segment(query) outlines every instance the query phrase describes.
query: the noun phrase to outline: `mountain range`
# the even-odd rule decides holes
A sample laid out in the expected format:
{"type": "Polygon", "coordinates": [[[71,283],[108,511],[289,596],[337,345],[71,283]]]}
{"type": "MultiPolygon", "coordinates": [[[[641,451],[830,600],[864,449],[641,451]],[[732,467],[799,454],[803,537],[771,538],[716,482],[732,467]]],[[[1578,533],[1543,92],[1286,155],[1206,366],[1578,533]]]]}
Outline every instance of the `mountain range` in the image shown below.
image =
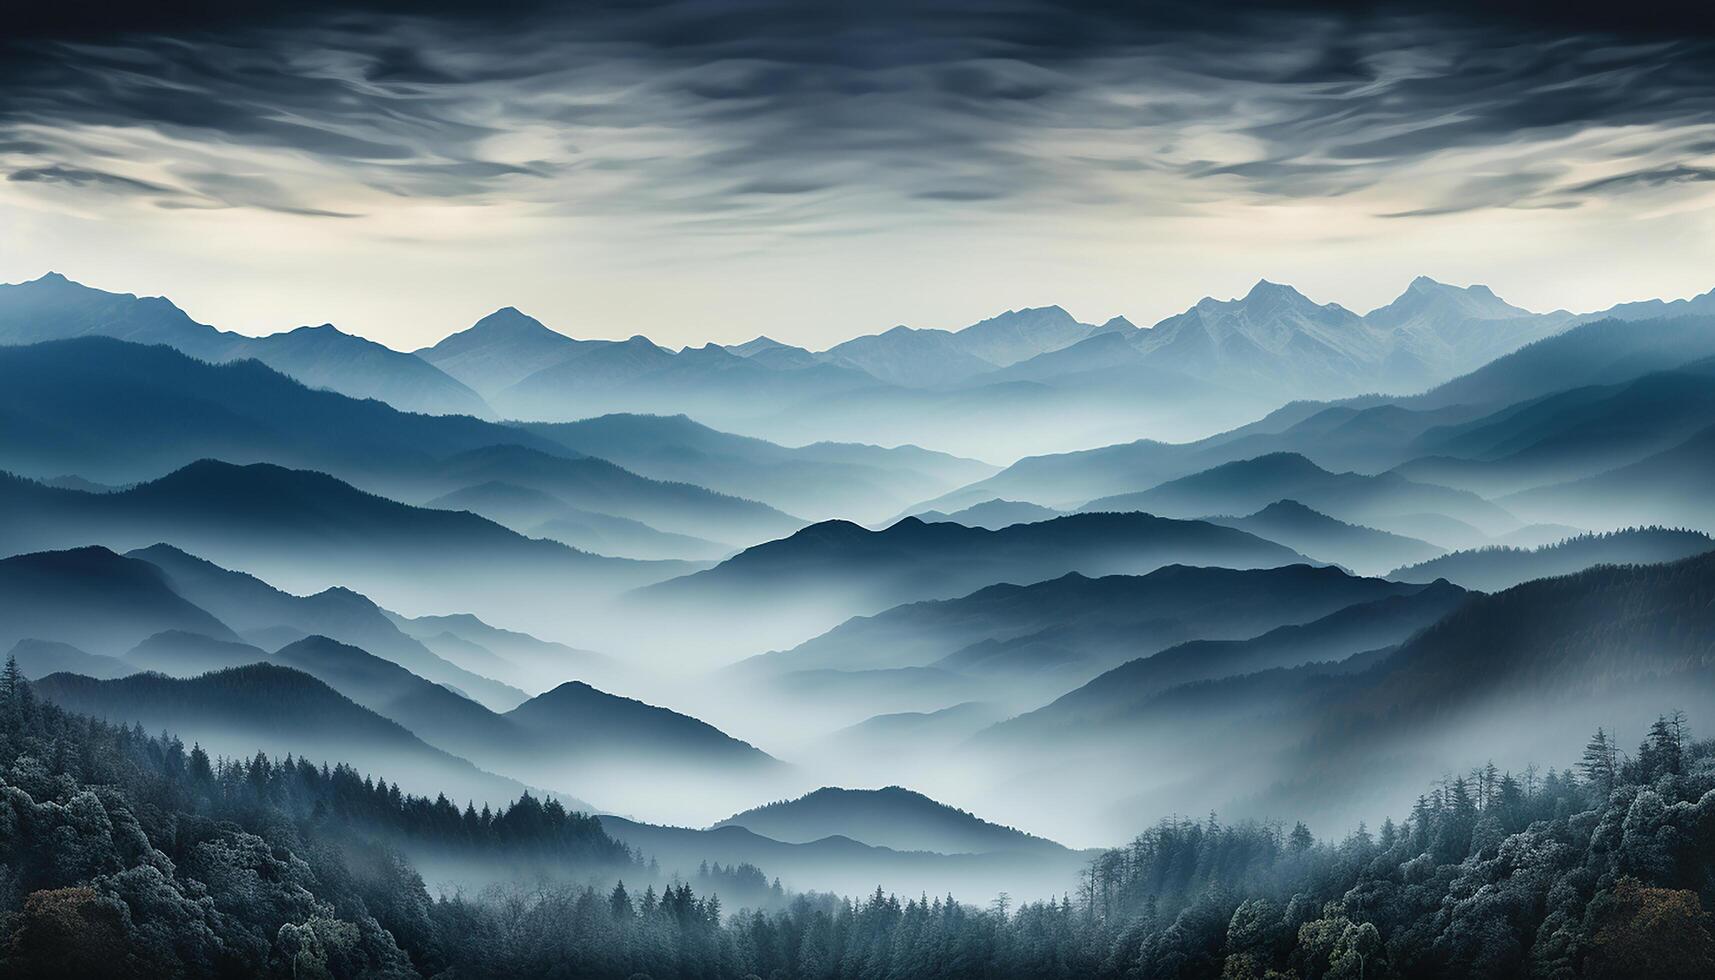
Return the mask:
{"type": "Polygon", "coordinates": [[[1076,572],[1087,575],[1140,574],[1173,564],[1218,565],[1236,568],[1274,567],[1305,561],[1297,552],[1242,531],[1198,521],[1171,520],[1142,513],[1072,515],[1039,523],[1014,525],[996,531],[905,518],[878,532],[842,520],[815,524],[786,538],[752,547],[712,568],[639,590],[629,598],[640,609],[696,611],[702,622],[731,622],[731,637],[701,639],[704,646],[735,651],[765,649],[806,639],[852,616],[871,614],[901,603],[955,597],[997,582],[1034,583],[1076,572]],[[766,603],[771,612],[765,624],[721,619],[724,610],[745,611],[759,603],[766,603]]]}
{"type": "Polygon", "coordinates": [[[392,662],[428,680],[450,686],[498,710],[510,709],[526,698],[524,692],[435,655],[425,644],[401,631],[380,607],[362,594],[343,587],[332,587],[311,595],[298,596],[279,590],[254,575],[233,571],[169,545],[159,544],[126,553],[163,571],[174,592],[207,611],[254,644],[272,649],[311,636],[336,639],[392,662]]]}
{"type": "Polygon", "coordinates": [[[148,672],[104,681],[60,672],[34,681],[37,694],[72,711],[144,726],[146,730],[172,729],[188,741],[198,741],[211,755],[248,758],[259,750],[283,757],[289,753],[315,760],[344,760],[373,773],[386,774],[414,792],[455,793],[459,798],[495,802],[516,798],[525,785],[479,770],[468,762],[430,746],[402,726],[360,706],[309,674],[286,667],[260,662],[184,679],[148,672]]]}
{"type": "Polygon", "coordinates": [[[1055,424],[1086,445],[1121,421],[1203,436],[1296,398],[1348,396],[1370,391],[1421,392],[1510,352],[1590,320],[1684,316],[1706,310],[1708,296],[1669,304],[1626,304],[1595,314],[1533,313],[1505,303],[1484,286],[1456,287],[1419,276],[1398,299],[1365,315],[1312,301],[1288,286],[1260,280],[1243,298],[1204,301],[1142,329],[1119,316],[1099,325],[1081,323],[1059,306],[1012,310],[956,331],[897,327],[814,352],[762,338],[740,345],[666,348],[638,335],[625,340],[577,340],[509,306],[416,353],[398,352],[322,324],[253,339],[200,324],[166,300],[100,291],[50,273],[39,280],[0,287],[0,343],[20,344],[93,335],[169,345],[207,362],[258,360],[309,385],[420,412],[559,421],[616,413],[686,414],[746,434],[804,442],[843,438],[863,414],[871,431],[886,431],[888,442],[916,442],[974,455],[994,455],[1001,445],[979,434],[960,439],[957,425],[972,412],[999,412],[1014,420],[1013,444],[1027,450],[1051,438],[1055,424]]]}
{"type": "Polygon", "coordinates": [[[686,569],[684,564],[633,562],[586,554],[551,541],[528,539],[474,515],[413,507],[360,491],[322,474],[263,464],[235,466],[210,460],[195,463],[160,479],[108,494],[55,489],[14,477],[0,477],[0,552],[15,553],[97,543],[122,550],[166,542],[230,567],[250,571],[298,592],[315,592],[344,582],[399,609],[428,602],[444,608],[513,610],[523,621],[544,621],[540,611],[531,617],[530,597],[572,588],[587,592],[614,591],[668,577],[686,569]]]}
{"type": "Polygon", "coordinates": [[[1283,498],[1246,517],[1212,517],[1211,522],[1232,526],[1285,545],[1319,560],[1340,565],[1362,574],[1381,574],[1391,569],[1428,560],[1444,553],[1443,549],[1422,540],[1336,520],[1294,500],[1283,498]]]}
{"type": "Polygon", "coordinates": [[[199,324],[165,300],[98,292],[54,276],[0,291],[0,640],[44,698],[101,718],[166,728],[232,759],[270,753],[348,762],[424,793],[506,802],[525,790],[598,800],[608,832],[687,878],[703,861],[754,863],[807,887],[1074,881],[1085,856],[1054,843],[1126,840],[1155,817],[1214,809],[1228,822],[1300,815],[1339,829],[1403,811],[1451,759],[1565,766],[1593,720],[1633,735],[1655,716],[1709,694],[1715,466],[1715,295],[1588,314],[1526,312],[1489,291],[1417,279],[1397,300],[1362,314],[1265,280],[1235,300],[1206,299],[1152,326],[1081,322],[1060,306],[1013,310],[957,331],[898,327],[813,351],[768,339],[670,349],[651,340],[573,339],[510,307],[416,353],[394,352],[325,326],[251,339],[199,324]]]}
{"type": "MultiPolygon", "coordinates": [[[[1211,677],[1165,687],[1183,674],[1141,661],[1121,667],[1039,710],[995,727],[974,739],[967,765],[989,766],[987,779],[1031,784],[1046,795],[1074,787],[1100,795],[1103,804],[1090,800],[1088,827],[1119,826],[1139,800],[1165,790],[1186,803],[1224,799],[1227,813],[1259,816],[1289,804],[1321,819],[1354,823],[1359,813],[1408,807],[1424,773],[1437,772],[1451,747],[1489,745],[1499,765],[1519,771],[1550,739],[1585,730],[1592,710],[1605,711],[1615,724],[1639,725],[1712,683],[1709,588],[1715,579],[1715,556],[1707,554],[1664,564],[1597,567],[1568,576],[1531,581],[1496,594],[1471,596],[1397,646],[1330,661],[1211,677]],[[1146,750],[1155,764],[1147,771],[1127,771],[1122,762],[1146,750]],[[1220,770],[1190,763],[1209,750],[1228,761],[1220,770]]],[[[1259,642],[1193,652],[1188,666],[1236,653],[1247,668],[1268,662],[1249,658],[1275,644],[1259,642]]]]}
{"type": "MultiPolygon", "coordinates": [[[[1404,397],[1367,396],[1335,401],[1307,400],[1288,404],[1260,418],[1213,436],[1180,443],[1143,439],[1022,459],[990,478],[917,505],[916,510],[960,508],[998,497],[1056,507],[1075,507],[1095,498],[1134,492],[1229,463],[1276,453],[1298,453],[1321,466],[1374,474],[1444,453],[1440,437],[1459,438],[1465,427],[1507,422],[1544,397],[1586,388],[1635,383],[1661,371],[1698,372],[1696,363],[1715,357],[1715,316],[1688,315],[1677,318],[1642,322],[1608,319],[1582,324],[1529,345],[1419,395],[1404,397]]],[[[1684,420],[1696,412],[1675,410],[1663,418],[1654,411],[1608,416],[1615,424],[1631,426],[1631,442],[1621,440],[1595,462],[1598,469],[1639,460],[1665,437],[1669,446],[1688,436],[1684,420]]],[[[1637,402],[1645,405],[1656,383],[1639,384],[1637,402]]],[[[1567,456],[1580,437],[1576,425],[1566,429],[1567,456]]],[[[1544,439],[1561,424],[1550,415],[1544,439]]],[[[1591,435],[1607,440],[1599,429],[1591,435]]]]}
{"type": "Polygon", "coordinates": [[[257,360],[314,388],[322,388],[359,398],[377,398],[403,410],[436,414],[491,415],[489,408],[478,394],[421,359],[341,331],[330,324],[308,326],[259,338],[225,332],[195,321],[165,298],[112,293],[84,286],[53,272],[22,284],[0,285],[0,344],[26,344],[84,336],[106,336],[142,344],[165,344],[208,363],[257,360]]]}

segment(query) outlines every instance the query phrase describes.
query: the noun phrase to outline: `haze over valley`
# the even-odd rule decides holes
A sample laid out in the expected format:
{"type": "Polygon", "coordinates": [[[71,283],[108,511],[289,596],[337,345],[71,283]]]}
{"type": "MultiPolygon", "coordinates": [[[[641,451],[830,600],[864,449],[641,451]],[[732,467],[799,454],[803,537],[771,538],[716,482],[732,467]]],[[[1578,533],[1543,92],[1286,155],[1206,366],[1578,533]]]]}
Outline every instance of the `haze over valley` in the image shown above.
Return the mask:
{"type": "Polygon", "coordinates": [[[1701,5],[964,0],[944,4],[673,0],[644,4],[191,3],[38,5],[8,13],[0,56],[0,977],[269,980],[1687,980],[1715,976],[1715,32],[1701,5]]]}
{"type": "MultiPolygon", "coordinates": [[[[1142,330],[1128,324],[1079,325],[1056,309],[1004,314],[957,333],[890,330],[818,352],[761,343],[674,352],[643,342],[575,341],[510,308],[417,353],[301,360],[298,333],[262,345],[198,325],[170,304],[87,288],[59,275],[0,288],[5,425],[1,533],[17,587],[5,644],[48,696],[78,710],[172,729],[235,755],[250,741],[269,752],[330,754],[329,725],[393,726],[375,758],[410,790],[448,789],[499,804],[528,786],[631,821],[707,827],[760,801],[844,786],[899,785],[1077,848],[1125,839],[1141,814],[1196,808],[1264,818],[1284,809],[1341,826],[1393,811],[1433,772],[1430,760],[1481,750],[1523,766],[1565,713],[1508,718],[1531,693],[1482,670],[1434,711],[1419,756],[1364,781],[1364,796],[1257,793],[1254,774],[1223,764],[1227,779],[1198,777],[1235,731],[1287,753],[1324,741],[1296,719],[1348,710],[1382,724],[1362,681],[1418,654],[1422,633],[1509,589],[1606,565],[1686,567],[1714,547],[1700,447],[1715,432],[1715,319],[1705,297],[1668,309],[1623,307],[1619,315],[1526,314],[1487,290],[1415,280],[1399,300],[1365,318],[1270,283],[1142,330]],[[854,411],[826,432],[867,425],[861,441],[777,442],[721,429],[774,411],[800,424],[852,392],[922,420],[927,398],[963,398],[1095,342],[1106,369],[1173,373],[1176,400],[1226,402],[1248,345],[1270,340],[1268,383],[1246,382],[1255,419],[1196,439],[1165,438],[989,461],[948,450],[1032,445],[1004,412],[958,423],[976,441],[896,443],[889,414],[854,411]],[[220,684],[297,685],[295,697],[349,699],[349,722],[329,722],[299,744],[296,726],[265,709],[217,711],[220,684]],[[1349,707],[1287,708],[1281,698],[1330,698],[1349,707]]],[[[1642,663],[1584,696],[1647,713],[1702,661],[1642,663]]],[[[1111,421],[1127,410],[1083,374],[1066,383],[1111,421]]],[[[1113,391],[1161,391],[1132,377],[1113,391]]]]}

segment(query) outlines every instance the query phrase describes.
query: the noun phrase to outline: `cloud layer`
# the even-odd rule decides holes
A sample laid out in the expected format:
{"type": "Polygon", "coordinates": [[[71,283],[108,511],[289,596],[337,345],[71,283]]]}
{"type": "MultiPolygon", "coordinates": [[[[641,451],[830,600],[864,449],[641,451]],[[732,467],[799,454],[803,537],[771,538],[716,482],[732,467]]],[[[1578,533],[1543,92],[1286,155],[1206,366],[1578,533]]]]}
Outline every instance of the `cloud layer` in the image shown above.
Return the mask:
{"type": "Polygon", "coordinates": [[[98,222],[187,222],[197,211],[251,214],[290,239],[362,235],[374,246],[479,241],[520,249],[552,241],[583,254],[592,240],[682,263],[807,246],[834,257],[840,240],[919,236],[949,243],[1115,239],[1166,233],[1214,243],[1269,209],[1314,209],[1329,240],[1496,211],[1538,213],[1598,209],[1645,216],[1707,207],[1715,164],[1715,40],[1693,6],[1636,12],[1575,4],[1546,15],[1527,3],[1412,10],[1398,5],[1281,3],[1119,5],[1045,0],[928,4],[670,1],[569,7],[541,3],[310,5],[173,5],[166,14],[125,6],[106,16],[37,11],[21,22],[1,69],[0,156],[6,206],[98,222]]]}

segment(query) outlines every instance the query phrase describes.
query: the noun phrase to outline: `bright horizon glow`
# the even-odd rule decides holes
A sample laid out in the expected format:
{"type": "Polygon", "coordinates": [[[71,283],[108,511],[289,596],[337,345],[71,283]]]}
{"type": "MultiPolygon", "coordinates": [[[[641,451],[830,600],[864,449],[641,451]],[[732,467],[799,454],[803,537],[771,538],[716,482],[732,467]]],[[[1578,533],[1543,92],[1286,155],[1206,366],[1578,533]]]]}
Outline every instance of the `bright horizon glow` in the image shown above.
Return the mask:
{"type": "Polygon", "coordinates": [[[339,16],[286,4],[197,27],[128,11],[125,28],[42,20],[0,68],[12,100],[0,112],[0,280],[24,281],[52,269],[102,289],[168,296],[199,320],[252,336],[323,322],[405,351],[431,344],[500,307],[515,306],[569,336],[618,339],[642,333],[665,346],[744,342],[760,334],[815,350],[897,325],[955,329],[1008,309],[1059,304],[1087,323],[1120,315],[1146,326],[1208,297],[1239,296],[1260,276],[1361,312],[1392,300],[1414,276],[1486,285],[1518,307],[1592,312],[1623,301],[1694,296],[1715,286],[1715,139],[1709,44],[1696,34],[1567,18],[1487,20],[1477,7],[1430,13],[1385,6],[1363,14],[1319,3],[1240,5],[1211,20],[1198,4],[1086,12],[1085,31],[1049,32],[1067,13],[1034,0],[1004,7],[775,9],[774,0],[686,1],[671,14],[529,6],[526,23],[452,5],[417,16],[360,4],[339,16]]]}

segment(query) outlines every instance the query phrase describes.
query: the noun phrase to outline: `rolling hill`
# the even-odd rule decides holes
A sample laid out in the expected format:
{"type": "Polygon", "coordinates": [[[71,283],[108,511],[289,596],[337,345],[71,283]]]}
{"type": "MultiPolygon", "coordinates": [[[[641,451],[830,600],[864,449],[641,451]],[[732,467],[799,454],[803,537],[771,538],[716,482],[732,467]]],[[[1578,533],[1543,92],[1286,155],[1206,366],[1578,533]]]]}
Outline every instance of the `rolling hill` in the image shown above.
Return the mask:
{"type": "Polygon", "coordinates": [[[51,675],[34,682],[37,694],[69,710],[117,721],[140,723],[149,731],[172,730],[188,742],[198,742],[213,755],[248,758],[259,750],[281,756],[290,753],[316,760],[343,761],[400,783],[405,790],[499,804],[515,799],[526,789],[522,784],[484,772],[466,761],[433,748],[396,723],[358,705],[306,673],[275,665],[258,663],[182,680],[149,673],[103,681],[64,673],[51,675]]]}
{"type": "Polygon", "coordinates": [[[997,498],[970,506],[949,514],[936,511],[927,511],[912,515],[928,523],[949,522],[995,530],[1021,523],[1032,523],[1064,516],[1064,512],[1031,503],[1001,500],[997,498]]]}
{"type": "Polygon", "coordinates": [[[149,671],[182,678],[269,661],[269,653],[248,643],[226,640],[220,640],[181,630],[167,630],[148,637],[123,655],[123,661],[133,667],[132,672],[149,671]]]}
{"type": "Polygon", "coordinates": [[[1294,566],[1248,570],[1172,566],[1144,575],[1091,579],[1076,574],[1027,586],[997,585],[957,599],[907,604],[874,616],[854,619],[794,649],[753,657],[725,672],[734,684],[770,683],[791,694],[791,708],[803,715],[800,725],[829,725],[853,714],[860,718],[882,711],[925,711],[979,698],[1024,711],[1038,706],[1119,664],[1192,640],[1243,640],[1280,627],[1306,623],[1392,597],[1418,595],[1423,586],[1353,576],[1333,567],[1294,566]]]}
{"type": "Polygon", "coordinates": [[[1400,565],[1422,561],[1444,554],[1444,549],[1417,539],[1339,521],[1292,500],[1279,500],[1246,517],[1212,517],[1210,522],[1238,528],[1279,543],[1319,560],[1337,564],[1363,574],[1381,574],[1400,565]]]}
{"type": "Polygon", "coordinates": [[[477,514],[527,536],[550,538],[580,550],[614,557],[644,560],[717,560],[731,553],[731,547],[688,535],[660,531],[640,521],[577,508],[548,493],[498,481],[491,481],[442,495],[424,503],[432,509],[463,511],[477,514]]]}
{"type": "Polygon", "coordinates": [[[86,653],[108,656],[120,655],[148,637],[165,630],[184,630],[235,642],[237,638],[224,623],[175,592],[163,572],[146,562],[123,557],[105,548],[91,546],[62,551],[28,553],[0,559],[0,648],[10,648],[21,640],[43,640],[66,644],[86,653]]]}
{"type": "Polygon", "coordinates": [[[389,618],[406,634],[415,638],[442,657],[471,671],[494,676],[538,693],[571,678],[592,681],[611,679],[623,672],[623,667],[604,655],[541,639],[526,633],[497,628],[470,614],[429,615],[412,618],[389,613],[389,618]]]}
{"type": "Polygon", "coordinates": [[[682,415],[673,417],[615,414],[569,423],[524,425],[524,429],[569,450],[606,459],[642,475],[660,480],[686,482],[769,504],[787,512],[813,518],[846,517],[863,522],[889,516],[907,504],[991,475],[996,469],[976,461],[908,446],[891,447],[823,442],[795,448],[713,430],[682,415]]]}
{"type": "Polygon", "coordinates": [[[1369,652],[1392,648],[1445,617],[1468,600],[1468,592],[1441,580],[1416,591],[1348,606],[1311,622],[1279,627],[1246,639],[1196,639],[1122,664],[1042,708],[996,725],[984,738],[1025,740],[1052,737],[1058,730],[1099,725],[1143,711],[1161,694],[1179,686],[1326,661],[1338,661],[1369,652]]]}
{"type": "Polygon", "coordinates": [[[275,648],[269,641],[280,635],[329,637],[366,650],[434,682],[450,685],[500,711],[521,703],[526,694],[479,672],[468,670],[438,656],[419,641],[403,633],[382,610],[364,595],[339,586],[306,596],[296,596],[277,589],[252,575],[227,569],[167,545],[159,544],[129,552],[128,556],[147,561],[164,571],[174,590],[217,616],[259,645],[275,648]]]}
{"type": "Polygon", "coordinates": [[[930,524],[908,517],[879,532],[846,522],[823,522],[778,541],[753,547],[710,569],[636,592],[627,600],[640,608],[700,610],[706,621],[730,623],[734,631],[723,648],[736,653],[779,647],[817,634],[852,616],[871,614],[904,602],[955,597],[997,582],[1032,583],[1076,572],[1088,575],[1141,574],[1172,564],[1222,565],[1239,568],[1272,567],[1302,562],[1301,554],[1241,531],[1197,521],[1179,521],[1142,514],[1084,514],[993,531],[950,523],[930,524]],[[767,623],[745,622],[756,603],[766,603],[772,612],[767,623]]]}
{"type": "Polygon", "coordinates": [[[1650,564],[1668,562],[1715,550],[1715,539],[1701,532],[1657,527],[1645,527],[1572,537],[1555,544],[1535,548],[1495,547],[1455,552],[1428,561],[1394,570],[1388,577],[1402,581],[1423,582],[1442,578],[1471,589],[1492,592],[1507,589],[1529,580],[1570,574],[1603,564],[1650,564]]]}
{"type": "Polygon", "coordinates": [[[5,655],[16,662],[24,676],[32,680],[56,673],[75,673],[99,679],[106,679],[125,676],[136,671],[132,665],[116,657],[90,654],[65,643],[32,639],[23,639],[16,642],[5,655]]]}
{"type": "Polygon", "coordinates": [[[1715,424],[1681,443],[1633,463],[1585,478],[1524,491],[1501,498],[1505,504],[1534,519],[1591,527],[1620,524],[1652,524],[1698,528],[1715,531],[1715,504],[1707,490],[1715,476],[1715,424]]]}
{"type": "Polygon", "coordinates": [[[715,824],[715,828],[738,826],[780,842],[804,844],[834,836],[899,851],[926,851],[945,854],[974,854],[1021,850],[1066,851],[1051,841],[991,823],[898,785],[869,790],[824,787],[799,798],[772,803],[742,812],[715,824]]]}
{"type": "Polygon", "coordinates": [[[801,520],[755,501],[724,495],[687,483],[673,483],[647,479],[603,459],[592,457],[571,458],[518,445],[494,445],[445,458],[421,482],[421,492],[438,496],[489,483],[499,483],[559,499],[576,508],[638,521],[658,530],[733,544],[745,544],[788,533],[804,525],[801,520]]]}
{"type": "Polygon", "coordinates": [[[1194,518],[1217,514],[1249,514],[1279,500],[1292,500],[1336,519],[1385,529],[1406,526],[1401,520],[1423,514],[1449,517],[1491,533],[1513,530],[1520,523],[1503,509],[1470,492],[1417,483],[1391,473],[1369,476],[1352,472],[1331,473],[1298,453],[1276,453],[1225,464],[1142,491],[1097,499],[1085,505],[1085,512],[1142,511],[1169,517],[1194,518]]]}

